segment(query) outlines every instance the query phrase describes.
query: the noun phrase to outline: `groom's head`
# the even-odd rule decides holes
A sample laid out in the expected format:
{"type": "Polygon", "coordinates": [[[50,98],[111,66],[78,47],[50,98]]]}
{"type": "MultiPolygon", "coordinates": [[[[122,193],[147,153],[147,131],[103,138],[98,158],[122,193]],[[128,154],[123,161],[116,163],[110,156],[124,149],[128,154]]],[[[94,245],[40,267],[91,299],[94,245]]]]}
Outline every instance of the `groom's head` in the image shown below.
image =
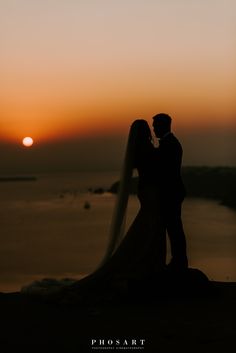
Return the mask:
{"type": "Polygon", "coordinates": [[[153,117],[153,126],[154,132],[157,138],[161,138],[167,133],[171,131],[171,123],[172,119],[171,118],[168,114],[162,113],[158,114],[153,117]]]}

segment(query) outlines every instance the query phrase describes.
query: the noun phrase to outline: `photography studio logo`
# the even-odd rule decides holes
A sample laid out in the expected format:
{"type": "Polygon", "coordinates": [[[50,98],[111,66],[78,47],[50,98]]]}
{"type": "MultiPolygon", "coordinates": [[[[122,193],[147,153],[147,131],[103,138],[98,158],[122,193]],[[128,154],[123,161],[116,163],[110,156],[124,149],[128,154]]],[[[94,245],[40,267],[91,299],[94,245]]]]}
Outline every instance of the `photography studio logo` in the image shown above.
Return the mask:
{"type": "Polygon", "coordinates": [[[111,338],[109,339],[98,338],[95,338],[91,339],[91,346],[92,350],[133,350],[131,351],[138,350],[136,351],[144,350],[145,346],[145,339],[134,339],[136,338],[128,339],[120,339],[116,338],[116,339],[111,338]]]}

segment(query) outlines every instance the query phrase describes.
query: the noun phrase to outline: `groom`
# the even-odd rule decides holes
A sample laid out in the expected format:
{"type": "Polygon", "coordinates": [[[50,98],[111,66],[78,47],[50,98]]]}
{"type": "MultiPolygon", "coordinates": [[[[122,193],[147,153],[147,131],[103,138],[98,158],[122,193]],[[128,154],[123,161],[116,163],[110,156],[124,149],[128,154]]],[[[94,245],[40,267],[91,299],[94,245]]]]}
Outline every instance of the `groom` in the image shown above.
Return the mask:
{"type": "Polygon", "coordinates": [[[164,222],[164,226],[168,234],[170,241],[172,259],[168,267],[168,268],[176,270],[188,268],[188,262],[186,252],[186,241],[181,218],[181,208],[185,195],[185,189],[181,178],[182,148],[180,143],[171,131],[171,117],[163,112],[153,117],[153,126],[154,132],[159,141],[159,146],[156,150],[156,159],[157,177],[158,189],[160,190],[162,218],[164,222]]]}

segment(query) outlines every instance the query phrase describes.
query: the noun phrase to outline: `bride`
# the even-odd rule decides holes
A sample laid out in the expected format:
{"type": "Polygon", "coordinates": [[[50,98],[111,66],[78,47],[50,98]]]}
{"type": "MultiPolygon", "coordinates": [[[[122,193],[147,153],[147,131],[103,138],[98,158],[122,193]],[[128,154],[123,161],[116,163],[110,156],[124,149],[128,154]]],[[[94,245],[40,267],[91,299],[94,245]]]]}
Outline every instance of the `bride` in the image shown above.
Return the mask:
{"type": "MultiPolygon", "coordinates": [[[[61,295],[66,297],[70,293],[80,296],[89,292],[92,293],[95,289],[97,294],[100,289],[114,288],[121,284],[127,287],[131,281],[141,281],[164,269],[166,249],[165,230],[162,224],[159,209],[159,203],[157,179],[157,171],[155,167],[155,149],[152,143],[152,138],[150,129],[147,122],[143,119],[139,119],[134,121],[130,128],[123,168],[116,205],[112,221],[109,244],[103,260],[100,266],[91,274],[86,277],[67,286],[60,291],[61,295]],[[132,176],[132,172],[136,168],[138,172],[138,198],[140,202],[140,208],[136,217],[123,238],[122,233],[129,194],[129,189],[132,176]]],[[[30,293],[30,288],[24,288],[23,292],[30,293]]]]}
{"type": "Polygon", "coordinates": [[[119,273],[123,267],[127,277],[127,270],[130,269],[130,275],[134,276],[137,269],[136,276],[147,273],[151,267],[159,270],[163,268],[165,264],[165,255],[166,251],[165,244],[165,231],[161,222],[159,204],[159,190],[157,182],[157,172],[155,162],[155,150],[152,141],[152,136],[147,122],[141,118],[133,122],[130,129],[126,152],[124,162],[123,172],[121,178],[117,201],[113,217],[110,235],[110,242],[108,246],[106,254],[102,263],[102,268],[114,265],[119,273]],[[122,237],[123,224],[127,206],[132,172],[136,168],[138,172],[138,198],[140,202],[140,209],[128,231],[119,245],[117,245],[122,237]]]}

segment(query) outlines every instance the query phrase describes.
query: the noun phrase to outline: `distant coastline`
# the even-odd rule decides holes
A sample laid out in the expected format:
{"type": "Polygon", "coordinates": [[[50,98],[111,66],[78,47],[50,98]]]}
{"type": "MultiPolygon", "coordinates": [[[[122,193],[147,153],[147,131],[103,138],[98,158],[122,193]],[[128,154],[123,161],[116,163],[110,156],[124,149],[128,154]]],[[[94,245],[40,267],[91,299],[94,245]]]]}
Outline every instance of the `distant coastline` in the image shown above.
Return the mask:
{"type": "MultiPolygon", "coordinates": [[[[223,205],[227,206],[236,210],[236,167],[182,167],[182,175],[183,179],[187,192],[187,197],[195,197],[211,199],[218,201],[223,205]]],[[[133,177],[130,190],[130,194],[137,194],[138,177],[133,177]]],[[[119,185],[119,180],[113,184],[109,190],[109,192],[113,193],[117,193],[119,185]]]]}
{"type": "Polygon", "coordinates": [[[3,176],[5,177],[0,177],[0,182],[19,182],[36,181],[37,179],[37,178],[33,176],[3,176]]]}

